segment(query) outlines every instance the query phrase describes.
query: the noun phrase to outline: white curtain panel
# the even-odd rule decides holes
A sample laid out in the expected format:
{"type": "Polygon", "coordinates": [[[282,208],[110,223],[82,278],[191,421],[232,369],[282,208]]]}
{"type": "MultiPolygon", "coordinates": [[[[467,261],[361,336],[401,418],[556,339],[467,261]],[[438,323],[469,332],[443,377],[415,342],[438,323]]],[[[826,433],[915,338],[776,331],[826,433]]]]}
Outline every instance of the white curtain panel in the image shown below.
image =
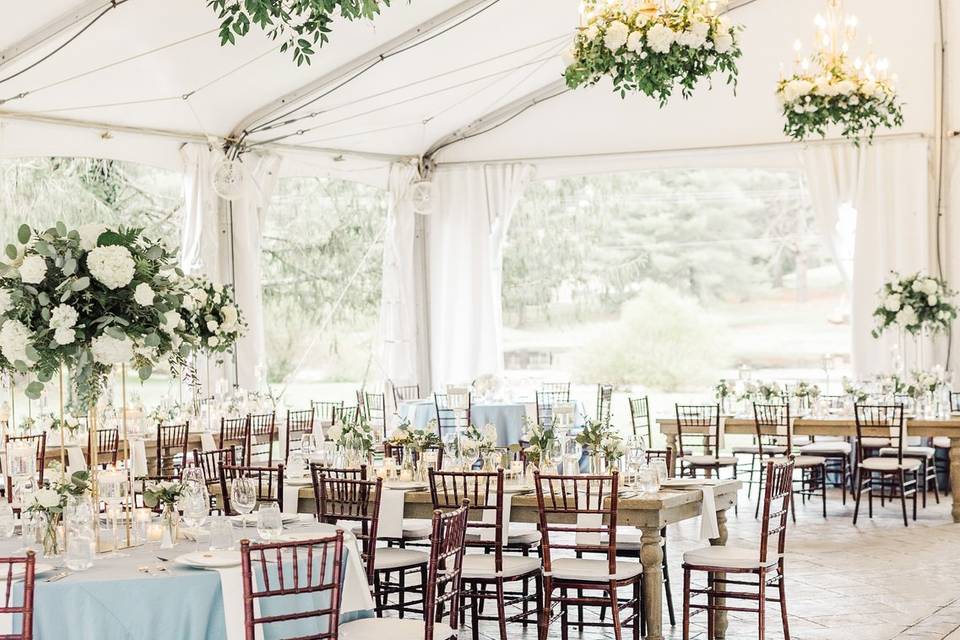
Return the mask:
{"type": "Polygon", "coordinates": [[[501,281],[502,246],[513,210],[533,176],[533,167],[525,164],[489,164],[440,168],[434,176],[436,205],[430,217],[427,250],[431,377],[435,387],[470,381],[483,374],[498,374],[503,368],[501,281]]]}
{"type": "MultiPolygon", "coordinates": [[[[943,178],[944,184],[943,206],[944,212],[944,272],[948,285],[955,289],[960,288],[960,138],[954,137],[947,141],[945,156],[946,161],[943,178]]],[[[950,342],[950,366],[955,372],[960,364],[960,326],[954,325],[953,338],[950,342]]],[[[955,122],[960,125],[960,117],[955,122]]]]}
{"type": "Polygon", "coordinates": [[[220,201],[213,188],[212,183],[214,153],[207,144],[187,143],[180,149],[184,167],[184,201],[181,231],[181,242],[180,265],[186,274],[203,274],[212,280],[222,282],[220,251],[220,239],[221,235],[219,211],[220,201]]]}
{"type": "Polygon", "coordinates": [[[381,344],[381,364],[386,378],[398,385],[416,384],[419,380],[417,370],[418,346],[416,270],[415,266],[416,216],[409,200],[410,188],[419,177],[416,162],[392,164],[387,185],[389,196],[386,230],[384,234],[383,273],[380,320],[381,344]]]}
{"type": "MultiPolygon", "coordinates": [[[[853,274],[845,274],[851,282],[853,363],[856,376],[868,376],[891,370],[893,349],[898,343],[898,333],[889,332],[877,340],[870,334],[876,323],[872,314],[878,303],[877,293],[893,270],[905,275],[918,271],[934,272],[933,242],[934,230],[930,204],[929,147],[927,140],[918,138],[882,141],[858,147],[845,143],[814,143],[802,151],[806,178],[819,229],[835,256],[839,258],[837,226],[840,206],[848,202],[857,212],[853,274]]],[[[940,342],[925,345],[925,366],[945,361],[945,352],[940,342]]],[[[904,355],[910,367],[916,363],[915,342],[908,339],[904,345],[904,355]]]]}

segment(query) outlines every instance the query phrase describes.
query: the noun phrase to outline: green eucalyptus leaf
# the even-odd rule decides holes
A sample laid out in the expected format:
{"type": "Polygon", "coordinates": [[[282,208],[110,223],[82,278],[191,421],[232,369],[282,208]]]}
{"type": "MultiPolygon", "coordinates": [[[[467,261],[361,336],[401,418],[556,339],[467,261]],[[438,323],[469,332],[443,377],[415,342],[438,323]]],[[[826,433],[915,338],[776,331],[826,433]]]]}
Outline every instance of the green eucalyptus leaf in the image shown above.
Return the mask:
{"type": "Polygon", "coordinates": [[[40,356],[36,348],[28,344],[25,348],[25,353],[29,359],[35,362],[40,360],[40,356]]]}
{"type": "Polygon", "coordinates": [[[16,247],[12,244],[8,244],[5,248],[6,255],[9,259],[14,260],[18,257],[18,251],[16,247]]]}
{"type": "Polygon", "coordinates": [[[50,304],[50,300],[49,295],[45,292],[40,292],[37,296],[37,300],[40,305],[45,307],[50,304]]]}
{"type": "Polygon", "coordinates": [[[160,345],[161,341],[159,335],[155,333],[151,333],[146,336],[143,341],[146,346],[152,347],[156,347],[160,345]]]}
{"type": "Polygon", "coordinates": [[[82,291],[86,289],[90,286],[90,277],[80,277],[72,282],[71,289],[76,292],[82,291]]]}
{"type": "Polygon", "coordinates": [[[17,235],[19,243],[25,245],[30,241],[32,232],[30,226],[26,224],[23,224],[19,227],[17,235]]]}
{"type": "Polygon", "coordinates": [[[66,225],[61,221],[56,222],[56,228],[59,235],[66,236],[68,232],[66,225]]]}
{"type": "Polygon", "coordinates": [[[143,366],[138,369],[138,374],[141,381],[144,381],[150,378],[153,370],[152,366],[148,364],[143,366]]]}
{"type": "Polygon", "coordinates": [[[34,400],[39,399],[43,391],[44,386],[42,382],[36,381],[31,381],[27,386],[25,390],[25,395],[29,398],[34,400]]]}
{"type": "Polygon", "coordinates": [[[118,340],[122,340],[126,338],[126,334],[118,327],[111,325],[104,328],[104,333],[118,340]]]}
{"type": "Polygon", "coordinates": [[[62,267],[62,273],[66,276],[72,276],[76,272],[77,264],[77,259],[70,257],[65,260],[62,267]]]}

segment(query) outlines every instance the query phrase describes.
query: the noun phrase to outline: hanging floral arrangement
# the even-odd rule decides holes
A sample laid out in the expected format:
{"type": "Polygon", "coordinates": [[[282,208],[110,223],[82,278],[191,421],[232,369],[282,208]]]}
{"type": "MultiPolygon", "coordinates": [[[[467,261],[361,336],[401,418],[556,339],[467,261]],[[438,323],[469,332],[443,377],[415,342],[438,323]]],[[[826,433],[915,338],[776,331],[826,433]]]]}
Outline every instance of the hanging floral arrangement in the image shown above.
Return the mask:
{"type": "Polygon", "coordinates": [[[888,328],[897,327],[913,335],[926,331],[933,333],[948,331],[958,314],[954,301],[957,293],[950,289],[943,279],[918,273],[905,277],[893,272],[878,294],[881,302],[873,314],[877,321],[877,326],[872,332],[874,337],[879,338],[888,328]]]}
{"type": "Polygon", "coordinates": [[[684,98],[690,98],[701,78],[710,79],[717,71],[725,75],[727,84],[736,86],[738,74],[737,61],[742,54],[738,41],[739,26],[733,25],[719,12],[725,2],[701,0],[681,0],[669,4],[631,0],[594,0],[584,5],[581,23],[566,61],[565,80],[570,88],[594,85],[606,77],[611,78],[615,90],[623,97],[632,92],[638,92],[657,99],[662,108],[678,87],[684,98]]]}
{"type": "Polygon", "coordinates": [[[183,301],[183,313],[186,333],[195,339],[197,351],[208,354],[228,352],[246,332],[247,324],[234,299],[233,287],[226,285],[218,285],[202,277],[185,277],[181,282],[183,301]]]}
{"type": "Polygon", "coordinates": [[[858,145],[864,139],[871,143],[877,129],[899,127],[904,123],[902,107],[894,87],[895,76],[888,74],[889,62],[885,59],[877,59],[871,54],[865,59],[851,57],[849,51],[856,34],[857,20],[855,16],[843,14],[839,0],[829,0],[829,10],[826,17],[818,15],[815,21],[818,29],[816,50],[809,56],[802,56],[802,43],[798,41],[794,47],[797,53],[797,69],[792,75],[781,77],[777,86],[777,94],[785,117],[784,133],[799,142],[815,135],[825,137],[830,126],[838,126],[843,136],[858,145]]]}

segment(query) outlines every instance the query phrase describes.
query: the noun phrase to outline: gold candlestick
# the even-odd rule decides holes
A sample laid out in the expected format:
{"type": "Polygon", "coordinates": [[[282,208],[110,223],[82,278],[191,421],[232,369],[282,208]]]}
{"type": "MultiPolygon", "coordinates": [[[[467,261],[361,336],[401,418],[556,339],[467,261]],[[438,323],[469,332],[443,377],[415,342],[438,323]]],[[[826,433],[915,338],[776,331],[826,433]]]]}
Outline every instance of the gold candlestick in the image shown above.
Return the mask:
{"type": "MultiPolygon", "coordinates": [[[[61,474],[61,482],[66,482],[67,473],[66,462],[65,433],[65,416],[63,387],[64,383],[63,368],[62,363],[59,369],[59,406],[60,428],[60,452],[61,474]]],[[[63,534],[64,550],[66,553],[68,542],[68,532],[69,528],[64,521],[63,534]]]]}
{"type": "Polygon", "coordinates": [[[124,445],[124,454],[127,461],[127,469],[126,473],[127,487],[127,497],[124,501],[124,505],[123,509],[126,534],[126,546],[131,547],[131,522],[133,515],[132,509],[133,505],[133,472],[128,440],[127,417],[126,370],[126,365],[122,363],[121,368],[122,419],[121,417],[122,434],[124,445]]]}

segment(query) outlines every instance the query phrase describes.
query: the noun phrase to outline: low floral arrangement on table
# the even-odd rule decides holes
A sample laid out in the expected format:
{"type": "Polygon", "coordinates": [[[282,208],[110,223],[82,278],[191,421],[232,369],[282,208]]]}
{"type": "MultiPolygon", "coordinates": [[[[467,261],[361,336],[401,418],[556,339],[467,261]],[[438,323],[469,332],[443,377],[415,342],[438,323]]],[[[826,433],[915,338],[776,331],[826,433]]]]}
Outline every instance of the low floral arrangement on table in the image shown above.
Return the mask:
{"type": "Polygon", "coordinates": [[[428,424],[428,428],[413,428],[408,421],[404,421],[393,432],[387,440],[391,446],[408,448],[415,452],[420,453],[432,447],[442,446],[442,441],[434,424],[432,430],[428,424]]]}
{"type": "Polygon", "coordinates": [[[888,328],[896,327],[914,335],[924,331],[935,333],[948,330],[958,315],[954,300],[956,292],[950,289],[944,280],[921,272],[905,277],[892,271],[891,277],[878,293],[880,304],[873,314],[877,321],[877,326],[872,333],[875,338],[879,338],[888,328]]]}
{"type": "Polygon", "coordinates": [[[169,480],[171,481],[157,481],[146,484],[143,491],[143,501],[145,506],[150,508],[167,507],[174,507],[183,495],[184,489],[184,484],[179,481],[169,480]]]}
{"type": "Polygon", "coordinates": [[[112,365],[125,364],[136,370],[143,381],[150,377],[155,368],[170,365],[175,371],[184,366],[190,350],[179,311],[182,305],[176,256],[160,243],[145,236],[141,229],[87,225],[72,231],[60,222],[47,230],[35,230],[24,224],[18,230],[17,243],[5,246],[7,262],[0,265],[0,371],[30,373],[35,377],[24,390],[29,398],[39,398],[45,385],[64,365],[70,370],[75,399],[85,406],[92,406],[105,388],[112,365]]]}
{"type": "Polygon", "coordinates": [[[939,371],[925,371],[915,370],[911,371],[909,383],[906,386],[906,393],[915,400],[920,400],[925,398],[930,394],[936,393],[944,383],[943,378],[939,371]]]}
{"type": "Polygon", "coordinates": [[[196,338],[197,351],[208,354],[221,354],[231,349],[234,345],[246,332],[247,324],[239,308],[235,302],[232,286],[215,284],[203,277],[190,276],[181,281],[183,297],[185,332],[196,338]]]}
{"type": "Polygon", "coordinates": [[[714,395],[718,402],[722,403],[729,398],[735,397],[737,390],[736,382],[732,380],[721,379],[718,384],[714,388],[714,395]]]}
{"type": "Polygon", "coordinates": [[[684,98],[689,98],[700,80],[719,72],[726,74],[726,82],[735,86],[738,76],[737,61],[742,53],[736,36],[741,27],[733,25],[715,9],[726,2],[709,2],[705,0],[680,0],[665,10],[656,2],[640,0],[600,1],[587,0],[583,8],[582,23],[566,60],[565,80],[570,88],[594,85],[606,76],[612,78],[614,89],[622,95],[636,91],[657,99],[662,107],[666,104],[675,89],[679,88],[684,98]]]}
{"type": "Polygon", "coordinates": [[[766,402],[777,401],[782,400],[784,395],[784,390],[780,384],[776,382],[761,382],[757,384],[756,393],[756,397],[766,402]]]}
{"type": "MultiPolygon", "coordinates": [[[[64,511],[70,497],[80,498],[88,494],[91,489],[89,471],[77,471],[67,478],[46,482],[44,487],[35,492],[26,508],[26,512],[42,518],[42,544],[45,556],[55,556],[61,552],[61,540],[59,530],[59,526],[62,520],[64,511]]],[[[59,472],[53,475],[60,476],[59,472]]]]}
{"type": "Polygon", "coordinates": [[[856,403],[860,404],[866,402],[870,396],[865,389],[854,381],[853,381],[845,377],[842,380],[842,386],[844,394],[852,399],[856,403]]]}
{"type": "Polygon", "coordinates": [[[804,381],[799,381],[792,391],[794,397],[806,401],[813,402],[821,396],[821,391],[818,385],[804,381]]]}
{"type": "Polygon", "coordinates": [[[65,435],[70,439],[75,439],[81,429],[81,421],[71,414],[65,414],[62,421],[59,417],[51,417],[50,422],[50,430],[60,432],[61,436],[65,435]]]}
{"type": "MultiPolygon", "coordinates": [[[[622,437],[615,430],[608,420],[600,421],[587,420],[583,428],[576,437],[576,442],[587,448],[592,460],[602,458],[608,465],[616,463],[625,454],[625,447],[622,437]]],[[[593,472],[599,472],[595,465],[593,472]]]]}
{"type": "Polygon", "coordinates": [[[546,458],[553,449],[556,442],[557,438],[553,425],[547,426],[543,426],[536,422],[529,419],[526,420],[526,429],[522,436],[522,440],[528,444],[523,450],[526,459],[529,463],[538,467],[543,464],[546,458]]]}
{"type": "Polygon", "coordinates": [[[896,395],[906,393],[907,389],[907,383],[897,374],[881,374],[876,377],[877,384],[880,386],[881,393],[885,395],[896,395]]]}
{"type": "Polygon", "coordinates": [[[486,424],[481,428],[478,429],[475,425],[471,424],[464,428],[458,441],[461,455],[466,457],[473,456],[478,456],[483,457],[497,450],[498,434],[495,424],[486,424]]]}
{"type": "Polygon", "coordinates": [[[374,437],[371,425],[365,417],[359,416],[355,423],[342,423],[333,425],[327,429],[326,434],[327,439],[331,440],[341,449],[354,451],[365,457],[374,451],[374,437]]]}

